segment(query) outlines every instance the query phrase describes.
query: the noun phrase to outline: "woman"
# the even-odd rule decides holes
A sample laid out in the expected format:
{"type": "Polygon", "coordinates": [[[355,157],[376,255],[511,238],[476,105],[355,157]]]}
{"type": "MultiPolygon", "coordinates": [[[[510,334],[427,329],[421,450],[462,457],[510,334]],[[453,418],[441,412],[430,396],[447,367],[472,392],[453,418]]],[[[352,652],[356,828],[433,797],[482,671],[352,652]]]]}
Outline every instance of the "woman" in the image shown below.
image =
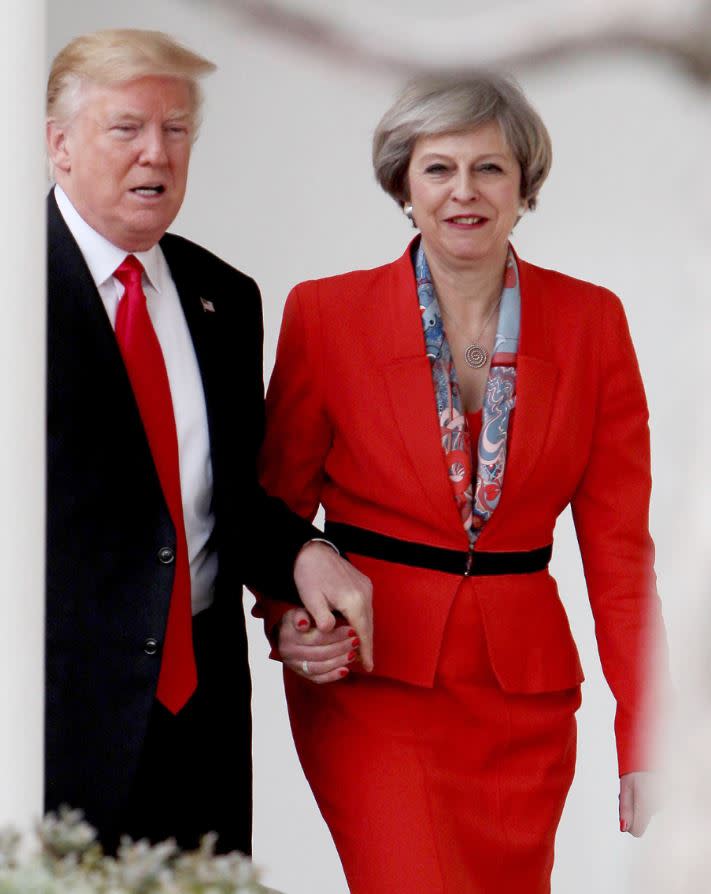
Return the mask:
{"type": "Polygon", "coordinates": [[[650,482],[647,411],[643,388],[621,303],[611,292],[520,260],[508,240],[520,216],[533,208],[552,161],[549,137],[543,124],[513,81],[487,73],[471,80],[414,82],[386,114],[375,132],[373,157],[377,179],[421,232],[400,259],[383,267],[301,284],[289,295],[269,394],[263,477],[267,486],[307,518],[323,503],[329,536],[374,583],[375,669],[371,676],[359,671],[353,630],[317,631],[301,609],[265,617],[283,662],[292,729],[304,769],[337,845],[352,892],[535,894],[549,891],[555,833],[575,766],[575,716],[583,677],[565,613],[547,569],[556,517],[572,503],[604,671],[617,701],[616,732],[621,784],[620,829],[641,835],[649,818],[643,714],[646,655],[659,619],[647,522],[650,482]]]}

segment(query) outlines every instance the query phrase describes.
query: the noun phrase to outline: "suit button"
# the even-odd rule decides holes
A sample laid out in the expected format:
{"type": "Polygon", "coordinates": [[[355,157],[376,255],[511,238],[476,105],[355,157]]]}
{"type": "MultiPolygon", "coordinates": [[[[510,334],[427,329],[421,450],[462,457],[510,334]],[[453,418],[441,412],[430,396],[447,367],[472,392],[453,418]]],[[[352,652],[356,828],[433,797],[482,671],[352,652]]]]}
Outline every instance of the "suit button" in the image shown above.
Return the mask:
{"type": "Polygon", "coordinates": [[[153,655],[157,653],[158,649],[158,641],[152,637],[148,637],[144,642],[144,650],[145,654],[149,655],[153,655]]]}
{"type": "Polygon", "coordinates": [[[172,548],[168,547],[162,547],[158,550],[158,554],[157,554],[159,562],[166,565],[171,564],[175,561],[175,552],[172,548]]]}

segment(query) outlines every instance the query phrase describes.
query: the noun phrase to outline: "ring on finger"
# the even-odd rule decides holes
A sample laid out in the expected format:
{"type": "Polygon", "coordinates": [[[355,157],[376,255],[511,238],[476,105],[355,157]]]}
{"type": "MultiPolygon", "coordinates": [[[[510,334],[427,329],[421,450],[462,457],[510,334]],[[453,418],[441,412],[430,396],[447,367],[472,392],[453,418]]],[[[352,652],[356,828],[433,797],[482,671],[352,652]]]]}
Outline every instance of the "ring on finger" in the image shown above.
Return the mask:
{"type": "Polygon", "coordinates": [[[307,660],[303,660],[301,663],[301,667],[302,671],[305,675],[310,675],[310,673],[309,664],[307,660]]]}

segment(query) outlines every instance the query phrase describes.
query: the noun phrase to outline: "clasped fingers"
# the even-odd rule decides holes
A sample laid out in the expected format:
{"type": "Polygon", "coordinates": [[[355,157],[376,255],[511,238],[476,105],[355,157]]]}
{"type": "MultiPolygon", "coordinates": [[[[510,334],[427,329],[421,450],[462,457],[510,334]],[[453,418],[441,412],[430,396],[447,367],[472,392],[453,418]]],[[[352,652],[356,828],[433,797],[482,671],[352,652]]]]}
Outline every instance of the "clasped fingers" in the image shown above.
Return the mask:
{"type": "Polygon", "coordinates": [[[278,646],[284,664],[294,672],[317,683],[333,682],[348,676],[349,666],[358,659],[360,640],[355,634],[354,630],[347,627],[337,627],[327,632],[303,626],[305,612],[301,609],[295,609],[285,614],[280,627],[278,646]]]}
{"type": "Polygon", "coordinates": [[[339,657],[332,660],[318,661],[306,659],[299,661],[286,661],[286,665],[294,672],[318,684],[334,682],[344,679],[349,673],[349,669],[346,665],[356,658],[346,659],[339,657]]]}
{"type": "Polygon", "coordinates": [[[360,640],[361,664],[366,671],[373,670],[373,621],[372,588],[371,581],[349,562],[338,555],[334,550],[320,542],[313,542],[303,547],[297,558],[294,577],[302,602],[321,632],[331,631],[335,625],[334,612],[339,612],[356,632],[360,640]]]}
{"type": "Polygon", "coordinates": [[[361,640],[361,658],[364,668],[369,671],[373,669],[373,624],[372,585],[369,579],[351,566],[352,570],[356,576],[353,588],[349,591],[343,592],[336,607],[352,626],[357,630],[361,640]]]}

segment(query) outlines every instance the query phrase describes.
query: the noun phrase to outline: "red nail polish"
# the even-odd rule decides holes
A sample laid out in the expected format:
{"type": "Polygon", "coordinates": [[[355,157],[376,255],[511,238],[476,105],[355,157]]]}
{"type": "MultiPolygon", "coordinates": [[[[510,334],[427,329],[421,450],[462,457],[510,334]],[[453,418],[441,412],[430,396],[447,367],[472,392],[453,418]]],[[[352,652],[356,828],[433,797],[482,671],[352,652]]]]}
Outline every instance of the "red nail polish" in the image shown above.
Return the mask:
{"type": "Polygon", "coordinates": [[[348,653],[347,659],[349,662],[354,660],[357,654],[356,651],[352,651],[348,653]]]}
{"type": "Polygon", "coordinates": [[[301,629],[308,628],[309,624],[308,620],[304,619],[302,619],[297,622],[297,627],[301,629]]]}
{"type": "Polygon", "coordinates": [[[625,832],[627,832],[628,828],[626,820],[620,819],[620,831],[624,833],[625,832]]]}
{"type": "Polygon", "coordinates": [[[341,678],[343,678],[348,675],[349,671],[347,668],[341,668],[338,673],[341,678]]]}
{"type": "Polygon", "coordinates": [[[347,636],[352,637],[356,636],[356,632],[354,629],[350,628],[349,629],[347,633],[347,636]]]}
{"type": "Polygon", "coordinates": [[[360,643],[360,638],[356,637],[352,640],[351,644],[354,649],[358,647],[360,643]]]}

